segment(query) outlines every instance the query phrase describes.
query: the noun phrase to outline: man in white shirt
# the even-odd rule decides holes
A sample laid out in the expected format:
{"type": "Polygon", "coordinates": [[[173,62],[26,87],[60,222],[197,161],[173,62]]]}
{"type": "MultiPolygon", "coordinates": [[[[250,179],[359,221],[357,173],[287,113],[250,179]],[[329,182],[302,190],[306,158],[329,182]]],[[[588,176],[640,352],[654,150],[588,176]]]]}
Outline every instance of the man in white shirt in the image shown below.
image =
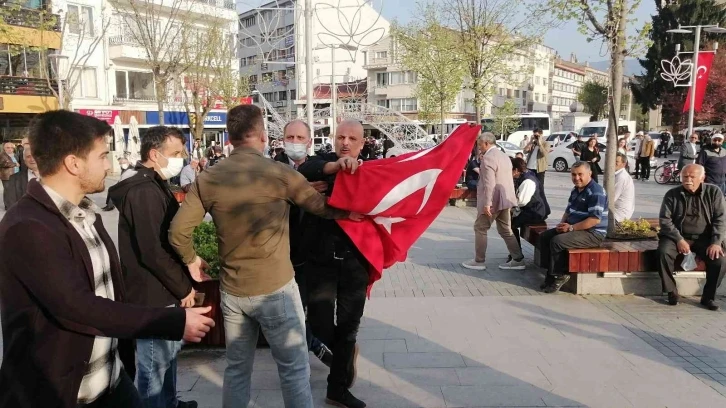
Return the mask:
{"type": "Polygon", "coordinates": [[[530,139],[528,135],[525,135],[523,139],[520,143],[520,148],[523,149],[529,145],[530,139]]]}
{"type": "Polygon", "coordinates": [[[611,214],[618,223],[631,218],[634,211],[634,185],[632,177],[628,173],[626,169],[627,163],[627,156],[619,152],[616,157],[615,187],[612,201],[613,205],[611,214]]]}

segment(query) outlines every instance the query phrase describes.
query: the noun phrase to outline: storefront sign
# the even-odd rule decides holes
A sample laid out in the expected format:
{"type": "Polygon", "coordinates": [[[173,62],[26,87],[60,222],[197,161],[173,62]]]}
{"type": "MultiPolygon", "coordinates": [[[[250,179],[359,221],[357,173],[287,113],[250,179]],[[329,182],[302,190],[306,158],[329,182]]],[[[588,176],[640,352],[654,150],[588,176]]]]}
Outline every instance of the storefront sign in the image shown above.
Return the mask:
{"type": "Polygon", "coordinates": [[[87,109],[81,109],[77,112],[83,115],[89,116],[105,121],[110,124],[114,123],[116,117],[120,115],[118,110],[87,109]]]}
{"type": "MultiPolygon", "coordinates": [[[[195,121],[193,117],[190,122],[186,112],[164,112],[164,119],[165,125],[180,126],[189,126],[191,122],[191,126],[194,126],[195,121]]],[[[209,112],[205,118],[204,124],[210,126],[222,126],[226,125],[226,112],[209,112]]],[[[146,120],[147,124],[159,124],[159,115],[158,111],[153,111],[151,112],[146,112],[146,120]]]]}

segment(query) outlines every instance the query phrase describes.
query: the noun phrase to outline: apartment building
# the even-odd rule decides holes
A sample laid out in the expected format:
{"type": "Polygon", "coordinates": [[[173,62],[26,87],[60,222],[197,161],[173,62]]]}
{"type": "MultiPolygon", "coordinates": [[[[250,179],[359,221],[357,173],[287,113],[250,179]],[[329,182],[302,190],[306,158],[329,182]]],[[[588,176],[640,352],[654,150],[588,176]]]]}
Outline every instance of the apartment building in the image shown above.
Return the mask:
{"type": "Polygon", "coordinates": [[[549,113],[551,109],[549,94],[551,72],[553,68],[555,52],[552,48],[538,44],[510,56],[508,62],[515,73],[511,81],[502,81],[495,87],[496,93],[493,99],[493,105],[485,107],[485,115],[496,114],[497,108],[501,106],[508,100],[513,100],[521,113],[535,112],[540,113],[549,113]]]}
{"type": "MultiPolygon", "coordinates": [[[[249,77],[254,89],[258,90],[281,114],[295,116],[299,108],[305,104],[306,91],[305,50],[304,1],[292,1],[277,0],[252,9],[239,9],[239,45],[240,73],[249,77]]],[[[364,66],[363,49],[382,38],[389,30],[391,24],[364,0],[340,0],[336,2],[313,0],[314,12],[311,33],[313,41],[313,87],[319,87],[324,84],[339,83],[356,83],[368,76],[364,66]],[[353,34],[352,38],[341,33],[353,34]]],[[[325,93],[314,93],[316,106],[331,104],[331,99],[319,99],[325,93]]],[[[242,1],[237,6],[242,7],[242,1]]]]}
{"type": "Polygon", "coordinates": [[[557,59],[554,63],[551,80],[552,85],[551,90],[552,108],[551,115],[552,119],[560,119],[562,115],[570,113],[570,106],[578,100],[578,95],[585,81],[587,72],[585,67],[574,62],[557,59]]]}
{"type": "Polygon", "coordinates": [[[58,108],[58,101],[51,87],[57,91],[57,87],[53,81],[49,81],[52,70],[50,66],[48,55],[54,54],[61,46],[59,15],[52,12],[48,1],[38,0],[25,0],[1,5],[6,11],[11,12],[2,24],[3,28],[0,33],[0,140],[16,140],[22,138],[29,121],[35,114],[58,108]],[[42,23],[53,19],[54,23],[42,23]]]}
{"type": "MultiPolygon", "coordinates": [[[[146,50],[135,39],[132,30],[140,30],[131,21],[133,10],[128,2],[101,0],[54,0],[53,10],[59,10],[68,23],[64,25],[63,50],[71,74],[66,76],[74,86],[69,91],[71,109],[106,121],[112,124],[120,117],[123,129],[129,129],[133,118],[143,133],[143,129],[160,123],[153,72],[148,68],[146,50]],[[87,55],[84,59],[78,56],[87,55]]],[[[178,6],[181,11],[174,24],[191,24],[193,29],[202,30],[213,25],[224,27],[230,36],[236,35],[237,26],[237,14],[232,0],[186,0],[178,6]]],[[[183,82],[183,75],[169,87],[164,105],[164,123],[188,130],[190,121],[183,104],[185,89],[179,84],[183,82]]],[[[211,112],[205,120],[205,136],[209,139],[222,141],[226,118],[226,110],[218,109],[211,112]]],[[[156,29],[160,36],[171,17],[170,8],[156,7],[158,19],[156,29]]],[[[230,65],[236,67],[236,59],[230,58],[230,65]]],[[[165,0],[145,0],[162,4],[165,0]]],[[[230,47],[234,46],[234,41],[230,40],[230,47]]]]}

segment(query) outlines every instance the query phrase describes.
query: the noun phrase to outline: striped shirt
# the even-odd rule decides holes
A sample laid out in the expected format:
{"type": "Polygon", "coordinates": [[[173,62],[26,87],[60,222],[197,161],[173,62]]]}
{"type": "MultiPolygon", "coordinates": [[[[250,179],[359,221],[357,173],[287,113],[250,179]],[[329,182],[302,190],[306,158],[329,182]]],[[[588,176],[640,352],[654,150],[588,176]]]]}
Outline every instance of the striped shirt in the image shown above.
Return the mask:
{"type": "Polygon", "coordinates": [[[581,192],[576,187],[572,190],[565,213],[567,214],[566,222],[571,225],[576,224],[589,218],[595,218],[599,219],[599,223],[589,230],[595,232],[604,236],[607,232],[608,218],[608,198],[602,186],[592,180],[581,192]]]}
{"type": "MultiPolygon", "coordinates": [[[[61,213],[74,227],[86,245],[92,262],[95,284],[95,292],[96,296],[114,300],[114,289],[111,274],[110,259],[107,250],[94,226],[96,218],[95,204],[85,196],[78,206],[70,202],[49,187],[44,185],[45,190],[56,205],[61,213]]],[[[121,363],[117,350],[117,339],[97,336],[94,341],[93,346],[78,393],[78,404],[85,404],[91,403],[106,392],[115,388],[119,380],[121,363]]]]}

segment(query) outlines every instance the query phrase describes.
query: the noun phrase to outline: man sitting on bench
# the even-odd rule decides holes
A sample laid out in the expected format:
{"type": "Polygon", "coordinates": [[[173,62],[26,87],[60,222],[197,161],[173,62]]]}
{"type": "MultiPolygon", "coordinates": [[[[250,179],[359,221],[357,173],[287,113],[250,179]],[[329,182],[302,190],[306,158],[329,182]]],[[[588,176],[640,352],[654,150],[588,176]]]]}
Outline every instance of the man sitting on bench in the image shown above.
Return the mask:
{"type": "Polygon", "coordinates": [[[706,281],[700,303],[709,310],[719,310],[714,301],[717,289],[723,279],[726,268],[723,245],[726,235],[726,215],[724,209],[725,202],[723,194],[718,186],[704,183],[705,171],[703,166],[696,164],[688,164],[682,170],[681,175],[682,185],[670,190],[665,194],[660,211],[660,227],[658,253],[659,259],[659,270],[662,282],[663,292],[667,292],[669,305],[678,305],[679,297],[673,272],[677,255],[692,252],[706,263],[706,281]]]}
{"type": "Polygon", "coordinates": [[[590,166],[587,162],[577,162],[572,166],[571,173],[572,181],[575,187],[572,191],[561,223],[556,228],[545,231],[539,238],[539,246],[542,264],[547,266],[548,270],[544,283],[541,287],[545,293],[554,293],[558,291],[569,281],[567,249],[580,248],[595,248],[600,246],[607,232],[608,216],[608,199],[602,186],[592,180],[592,172],[590,166]]]}

